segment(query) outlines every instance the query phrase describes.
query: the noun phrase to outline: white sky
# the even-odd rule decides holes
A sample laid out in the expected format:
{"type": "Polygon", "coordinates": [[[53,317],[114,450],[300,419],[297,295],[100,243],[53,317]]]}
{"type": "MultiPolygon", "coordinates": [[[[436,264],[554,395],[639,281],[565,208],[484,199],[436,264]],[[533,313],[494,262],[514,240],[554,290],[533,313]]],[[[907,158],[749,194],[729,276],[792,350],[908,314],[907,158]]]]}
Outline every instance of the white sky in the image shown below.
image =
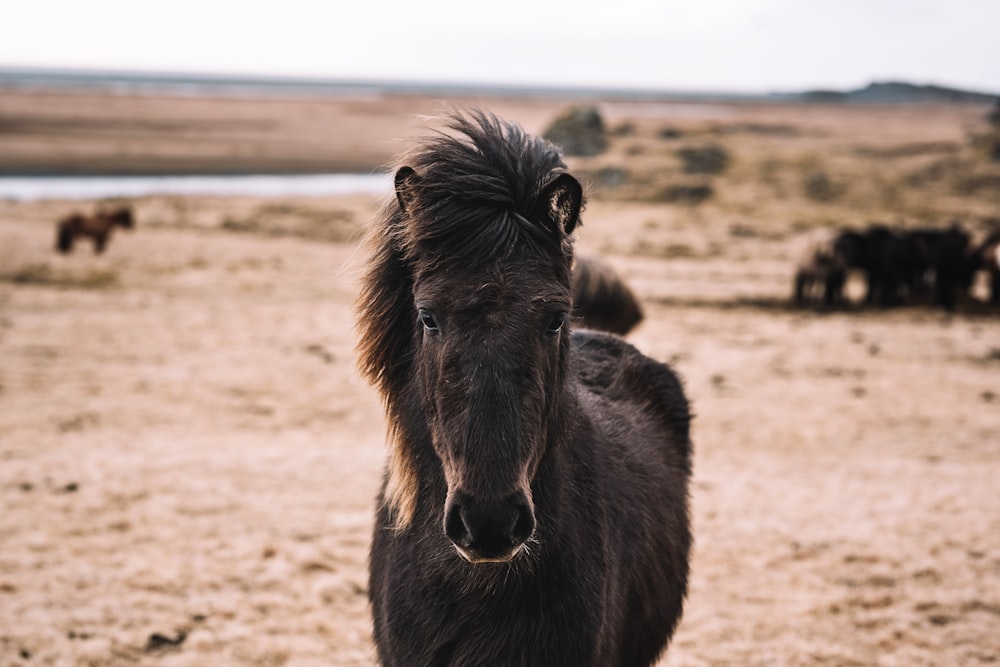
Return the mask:
{"type": "Polygon", "coordinates": [[[511,84],[605,85],[683,90],[764,92],[819,87],[854,88],[875,80],[898,79],[1000,93],[1000,0],[581,0],[279,0],[4,0],[0,38],[0,66],[64,67],[127,70],[278,75],[511,84]]]}

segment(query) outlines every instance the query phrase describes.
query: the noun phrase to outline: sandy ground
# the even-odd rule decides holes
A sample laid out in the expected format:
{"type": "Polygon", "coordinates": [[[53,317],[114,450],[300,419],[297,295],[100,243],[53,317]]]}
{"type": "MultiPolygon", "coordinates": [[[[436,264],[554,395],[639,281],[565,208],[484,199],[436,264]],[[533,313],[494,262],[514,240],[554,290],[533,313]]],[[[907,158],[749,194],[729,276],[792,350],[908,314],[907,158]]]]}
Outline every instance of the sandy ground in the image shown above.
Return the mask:
{"type": "MultiPolygon", "coordinates": [[[[356,372],[352,307],[362,258],[356,239],[379,203],[368,197],[281,200],[149,197],[135,201],[138,229],[116,235],[103,257],[82,246],[70,257],[53,254],[53,221],[75,205],[63,201],[0,204],[0,665],[372,665],[373,655],[366,592],[366,560],[374,498],[385,453],[380,401],[356,372]]],[[[697,209],[609,196],[590,201],[578,246],[605,255],[631,282],[646,304],[647,319],[629,338],[649,355],[672,362],[684,377],[695,412],[694,574],[683,621],[661,665],[976,665],[1000,662],[1000,316],[971,302],[951,316],[926,308],[821,312],[787,307],[796,234],[852,207],[868,214],[863,193],[833,213],[811,202],[775,203],[783,174],[766,173],[769,185],[751,188],[752,159],[743,157],[720,185],[720,199],[697,209]]],[[[915,120],[923,142],[961,142],[974,113],[962,110],[915,120]]],[[[825,141],[831,123],[878,124],[878,109],[859,120],[826,110],[784,118],[770,109],[767,123],[793,123],[825,141]]],[[[913,135],[856,137],[838,145],[914,142],[913,135]]],[[[768,138],[753,134],[730,143],[742,155],[768,138]]],[[[989,197],[967,201],[969,220],[994,206],[989,197]]],[[[736,122],[746,110],[714,109],[712,122],[736,122]]],[[[705,122],[703,111],[670,120],[680,125],[705,122]]],[[[633,111],[640,136],[649,118],[633,111]]],[[[919,208],[904,192],[900,206],[919,208]]]]}

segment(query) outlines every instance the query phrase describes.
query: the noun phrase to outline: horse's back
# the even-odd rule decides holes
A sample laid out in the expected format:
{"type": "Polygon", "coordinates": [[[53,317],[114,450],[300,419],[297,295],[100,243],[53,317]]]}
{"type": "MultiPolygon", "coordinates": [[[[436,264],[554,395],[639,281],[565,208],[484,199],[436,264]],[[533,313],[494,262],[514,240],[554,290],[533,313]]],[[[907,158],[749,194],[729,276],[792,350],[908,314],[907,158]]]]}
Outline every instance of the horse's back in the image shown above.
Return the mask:
{"type": "Polygon", "coordinates": [[[638,299],[625,282],[611,266],[593,257],[582,256],[577,258],[573,270],[572,287],[574,307],[574,315],[580,319],[583,327],[601,330],[624,335],[642,321],[644,315],[638,299]]]}
{"type": "Polygon", "coordinates": [[[648,357],[619,337],[587,330],[573,332],[572,339],[577,375],[585,391],[595,395],[617,410],[638,413],[638,419],[651,421],[668,431],[670,444],[675,451],[687,460],[690,455],[690,414],[689,405],[679,378],[669,366],[648,357]]]}

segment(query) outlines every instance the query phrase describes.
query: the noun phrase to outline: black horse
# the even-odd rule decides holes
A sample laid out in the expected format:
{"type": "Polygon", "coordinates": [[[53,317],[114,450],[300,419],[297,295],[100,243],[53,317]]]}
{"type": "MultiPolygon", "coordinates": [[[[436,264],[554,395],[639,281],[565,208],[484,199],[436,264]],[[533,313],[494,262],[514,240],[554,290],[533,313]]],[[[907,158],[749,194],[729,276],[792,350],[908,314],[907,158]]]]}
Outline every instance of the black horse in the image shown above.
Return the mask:
{"type": "Polygon", "coordinates": [[[573,268],[572,279],[573,318],[581,327],[600,330],[625,335],[641,322],[644,316],[640,302],[624,280],[612,267],[603,261],[591,256],[578,256],[573,268]]]}
{"type": "Polygon", "coordinates": [[[969,234],[957,224],[944,228],[893,229],[877,222],[860,232],[849,230],[842,231],[834,240],[835,253],[844,267],[863,270],[867,281],[866,304],[888,307],[909,303],[930,301],[935,305],[950,310],[954,309],[959,295],[968,289],[971,284],[973,272],[969,234]]]}
{"type": "Polygon", "coordinates": [[[381,390],[387,410],[392,451],[380,495],[370,559],[370,596],[378,656],[383,665],[554,665],[635,666],[652,664],[665,648],[680,618],[687,585],[690,543],[688,492],[691,463],[688,404],[676,375],[612,334],[570,332],[572,240],[583,202],[580,184],[566,171],[556,147],[486,113],[450,116],[446,132],[420,143],[395,174],[396,199],[384,209],[371,232],[371,253],[359,300],[360,368],[381,390]]]}
{"type": "Polygon", "coordinates": [[[909,264],[905,267],[908,286],[915,297],[931,295],[934,304],[950,311],[955,308],[959,294],[965,294],[970,288],[975,270],[970,236],[957,222],[946,228],[925,228],[909,230],[900,235],[906,245],[909,264]]]}
{"type": "Polygon", "coordinates": [[[820,303],[827,307],[846,304],[844,292],[849,266],[849,259],[857,253],[848,246],[849,233],[845,232],[833,237],[826,234],[816,235],[806,240],[799,250],[793,287],[793,299],[796,305],[801,306],[811,302],[820,303]]]}
{"type": "MultiPolygon", "coordinates": [[[[976,246],[971,256],[973,274],[981,270],[986,272],[988,278],[990,295],[989,302],[995,305],[1000,305],[1000,229],[992,232],[976,246]]],[[[1000,113],[1000,104],[998,104],[998,113],[1000,113]]]]}

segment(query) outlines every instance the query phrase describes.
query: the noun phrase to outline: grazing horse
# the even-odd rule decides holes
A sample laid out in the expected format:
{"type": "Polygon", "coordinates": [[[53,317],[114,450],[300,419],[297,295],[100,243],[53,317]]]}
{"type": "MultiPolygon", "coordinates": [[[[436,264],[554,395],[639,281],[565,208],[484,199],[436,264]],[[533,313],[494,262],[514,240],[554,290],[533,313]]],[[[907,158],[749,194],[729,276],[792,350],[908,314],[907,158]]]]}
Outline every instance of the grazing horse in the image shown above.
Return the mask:
{"type": "Polygon", "coordinates": [[[581,327],[600,330],[623,335],[632,330],[643,318],[643,311],[637,298],[625,282],[611,266],[596,258],[588,256],[577,256],[572,273],[572,294],[574,319],[581,327]]]}
{"type": "Polygon", "coordinates": [[[893,229],[881,223],[871,223],[864,231],[843,231],[835,241],[844,256],[847,267],[860,269],[864,272],[867,283],[865,303],[869,305],[888,307],[901,305],[907,297],[922,290],[924,276],[928,268],[920,252],[919,245],[911,235],[893,229]]]}
{"type": "Polygon", "coordinates": [[[880,223],[874,223],[863,234],[864,241],[862,262],[867,278],[867,290],[865,300],[866,304],[889,307],[901,305],[907,292],[906,286],[910,283],[915,272],[913,244],[908,238],[880,223]]]}
{"type": "MultiPolygon", "coordinates": [[[[1000,305],[1000,230],[991,233],[976,247],[972,254],[972,272],[981,270],[987,272],[990,288],[989,302],[995,305],[1000,305]]],[[[1000,110],[1000,102],[997,109],[1000,110]]]]}
{"type": "Polygon", "coordinates": [[[904,268],[908,285],[914,295],[920,295],[932,290],[933,304],[950,311],[955,308],[958,294],[966,292],[971,285],[974,272],[970,235],[956,222],[945,229],[929,228],[910,230],[902,234],[904,241],[909,244],[909,265],[904,268]]]}
{"type": "Polygon", "coordinates": [[[906,230],[893,230],[875,223],[863,235],[863,264],[868,278],[867,303],[893,307],[909,301],[931,298],[934,304],[948,310],[954,309],[959,291],[968,289],[972,279],[969,235],[956,223],[945,229],[929,228],[906,230]]]}
{"type": "Polygon", "coordinates": [[[809,236],[799,250],[793,288],[793,299],[796,304],[801,306],[811,301],[821,302],[826,306],[833,306],[843,301],[843,294],[847,276],[848,260],[842,248],[844,236],[834,236],[827,232],[809,236]]]}
{"type": "Polygon", "coordinates": [[[115,225],[129,230],[135,225],[131,207],[122,207],[109,211],[99,211],[91,216],[86,216],[79,213],[74,213],[60,220],[57,224],[57,234],[56,249],[63,253],[71,253],[75,241],[78,237],[87,236],[93,240],[95,253],[99,254],[104,252],[115,225]]]}
{"type": "Polygon", "coordinates": [[[691,540],[688,495],[692,451],[689,408],[679,380],[672,370],[609,333],[570,332],[572,240],[583,202],[582,190],[552,145],[486,113],[450,115],[445,131],[418,144],[395,174],[396,198],[385,206],[370,232],[371,251],[358,302],[360,368],[381,392],[386,406],[391,453],[380,493],[371,552],[369,588],[378,658],[384,666],[507,665],[650,666],[664,649],[679,620],[687,585],[691,540]]]}

